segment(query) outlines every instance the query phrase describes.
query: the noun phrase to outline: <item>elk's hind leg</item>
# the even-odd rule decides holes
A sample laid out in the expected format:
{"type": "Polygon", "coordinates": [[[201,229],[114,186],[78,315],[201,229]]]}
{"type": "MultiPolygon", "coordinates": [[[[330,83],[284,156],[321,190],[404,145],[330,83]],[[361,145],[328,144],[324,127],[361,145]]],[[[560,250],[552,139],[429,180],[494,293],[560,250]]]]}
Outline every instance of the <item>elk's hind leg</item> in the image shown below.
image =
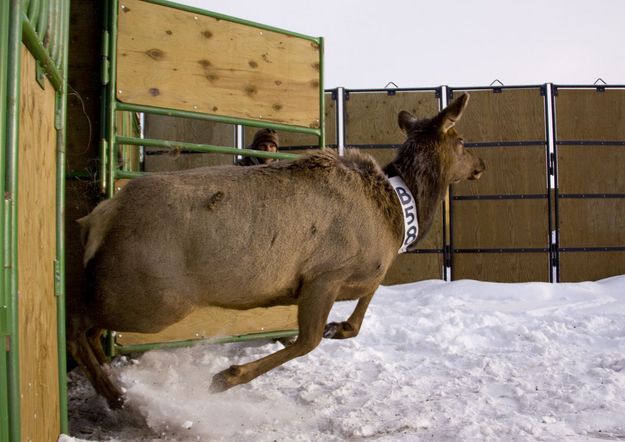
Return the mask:
{"type": "MultiPolygon", "coordinates": [[[[101,366],[96,355],[95,355],[88,337],[87,336],[87,330],[76,321],[70,320],[68,330],[68,348],[73,358],[79,365],[97,392],[105,398],[111,408],[121,408],[123,404],[123,396],[121,391],[115,386],[101,366]]],[[[101,356],[104,356],[100,346],[101,356]]]]}
{"type": "Polygon", "coordinates": [[[102,338],[105,330],[100,328],[93,328],[86,333],[87,338],[91,350],[99,364],[103,365],[109,362],[109,358],[105,354],[102,343],[102,338]]]}

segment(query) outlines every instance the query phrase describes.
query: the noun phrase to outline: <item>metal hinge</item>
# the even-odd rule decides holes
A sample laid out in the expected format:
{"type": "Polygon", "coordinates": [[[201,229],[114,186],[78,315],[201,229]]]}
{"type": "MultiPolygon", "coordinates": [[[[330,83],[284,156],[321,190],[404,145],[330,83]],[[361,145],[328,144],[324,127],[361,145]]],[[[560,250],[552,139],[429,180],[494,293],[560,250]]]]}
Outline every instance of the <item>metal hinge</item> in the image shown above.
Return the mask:
{"type": "Polygon", "coordinates": [[[62,284],[61,263],[59,260],[55,259],[54,261],[54,265],[55,287],[55,296],[59,297],[62,295],[63,289],[62,284]]]}
{"type": "Polygon", "coordinates": [[[36,76],[36,80],[42,90],[45,90],[45,71],[43,67],[39,61],[37,61],[36,64],[36,73],[35,71],[36,76]]]}
{"type": "Polygon", "coordinates": [[[548,172],[549,176],[554,176],[555,174],[555,153],[550,153],[549,157],[548,172]]]}
{"type": "Polygon", "coordinates": [[[101,53],[102,61],[102,71],[101,73],[102,85],[107,85],[109,82],[109,69],[110,65],[109,48],[109,33],[106,29],[103,33],[102,50],[102,55],[101,53]]]}

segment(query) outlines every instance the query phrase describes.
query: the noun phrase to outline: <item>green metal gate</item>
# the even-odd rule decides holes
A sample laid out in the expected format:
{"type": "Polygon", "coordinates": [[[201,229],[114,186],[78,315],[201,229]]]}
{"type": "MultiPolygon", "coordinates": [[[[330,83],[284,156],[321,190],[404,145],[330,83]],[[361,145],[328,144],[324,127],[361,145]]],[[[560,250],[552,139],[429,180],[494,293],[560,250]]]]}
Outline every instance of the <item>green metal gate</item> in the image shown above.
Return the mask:
{"type": "Polygon", "coordinates": [[[64,164],[67,52],[67,42],[69,14],[69,0],[14,0],[0,2],[0,184],[3,197],[0,201],[0,226],[2,250],[0,261],[3,270],[0,274],[0,441],[41,440],[56,440],[67,428],[65,365],[65,348],[63,230],[64,164]],[[19,246],[25,240],[38,247],[37,240],[26,238],[40,232],[43,226],[49,231],[51,260],[44,263],[45,273],[26,259],[19,246]],[[47,381],[29,377],[39,375],[43,365],[58,386],[44,398],[36,389],[47,381]],[[38,149],[43,150],[51,167],[46,171],[33,168],[25,173],[17,171],[26,166],[28,159],[39,160],[38,149]],[[38,348],[35,342],[21,342],[23,336],[48,336],[53,348],[38,348]],[[50,188],[47,204],[54,208],[54,217],[39,202],[37,189],[43,185],[50,188]],[[32,280],[28,286],[20,284],[20,277],[27,278],[32,273],[37,274],[47,287],[37,286],[39,280],[32,280]],[[46,303],[53,307],[40,316],[41,300],[47,296],[46,303]],[[34,185],[22,193],[19,185],[25,180],[34,185]],[[32,358],[38,361],[45,357],[47,362],[40,366],[32,367],[32,358]],[[54,401],[55,410],[47,410],[46,400],[54,401]],[[53,319],[44,324],[38,322],[41,316],[53,319]],[[45,130],[45,142],[41,143],[37,136],[45,130]],[[25,213],[31,203],[38,211],[25,213]],[[45,172],[50,183],[39,178],[45,172]],[[45,102],[37,98],[44,95],[48,98],[45,102]],[[34,304],[31,310],[21,310],[30,308],[30,299],[34,304]],[[30,96],[31,88],[38,93],[30,96]],[[28,227],[24,227],[23,220],[27,220],[28,227]],[[31,370],[24,376],[24,368],[31,370]]]}

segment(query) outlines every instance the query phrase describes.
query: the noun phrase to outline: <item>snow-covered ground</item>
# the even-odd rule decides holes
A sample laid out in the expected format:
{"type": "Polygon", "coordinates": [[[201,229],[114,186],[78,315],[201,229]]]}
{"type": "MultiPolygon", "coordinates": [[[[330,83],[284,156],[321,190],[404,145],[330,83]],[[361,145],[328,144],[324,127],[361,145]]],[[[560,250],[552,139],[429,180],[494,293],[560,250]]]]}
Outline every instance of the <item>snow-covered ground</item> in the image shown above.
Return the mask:
{"type": "MultiPolygon", "coordinates": [[[[118,360],[111,370],[127,390],[128,407],[112,413],[76,370],[70,374],[70,422],[73,437],[61,436],[62,441],[92,440],[107,441],[325,441],[353,440],[406,441],[525,441],[530,440],[553,441],[625,440],[625,275],[599,281],[570,284],[527,283],[523,284],[499,284],[466,280],[449,282],[435,280],[380,288],[369,309],[359,337],[347,340],[324,340],[314,352],[289,362],[249,383],[220,394],[208,394],[212,375],[234,363],[246,362],[282,348],[280,343],[265,342],[151,351],[134,360],[118,360]]],[[[343,320],[351,313],[354,303],[339,303],[332,310],[331,320],[343,320]]]]}

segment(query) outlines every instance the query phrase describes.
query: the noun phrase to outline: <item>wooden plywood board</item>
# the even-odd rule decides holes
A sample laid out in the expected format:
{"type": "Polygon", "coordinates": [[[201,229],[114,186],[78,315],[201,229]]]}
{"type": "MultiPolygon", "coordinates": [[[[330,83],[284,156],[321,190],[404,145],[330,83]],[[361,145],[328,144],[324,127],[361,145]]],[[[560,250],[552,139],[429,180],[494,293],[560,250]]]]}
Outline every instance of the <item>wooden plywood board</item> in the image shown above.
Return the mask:
{"type": "Polygon", "coordinates": [[[319,128],[320,74],[320,47],[312,41],[221,19],[136,0],[124,0],[119,2],[117,66],[117,99],[123,102],[240,118],[266,121],[315,128],[319,128]]]}
{"type": "Polygon", "coordinates": [[[382,283],[384,285],[401,284],[430,279],[441,279],[443,276],[443,258],[442,254],[432,253],[423,253],[419,254],[411,253],[407,253],[398,256],[396,260],[387,273],[382,283]]]}
{"type": "Polygon", "coordinates": [[[297,310],[295,306],[287,307],[279,306],[270,308],[259,308],[243,311],[226,309],[215,307],[208,307],[196,310],[183,320],[155,334],[126,333],[116,333],[116,343],[121,346],[181,341],[258,333],[293,329],[297,329],[297,310]]]}
{"type": "Polygon", "coordinates": [[[56,299],[54,282],[55,278],[54,261],[56,257],[56,162],[55,91],[46,78],[45,90],[41,89],[35,78],[35,61],[26,48],[21,46],[22,68],[20,86],[20,104],[17,207],[18,211],[18,309],[20,390],[21,436],[23,440],[42,441],[57,440],[60,433],[60,417],[56,299]]]}
{"type": "Polygon", "coordinates": [[[625,199],[561,199],[559,201],[559,213],[560,247],[625,247],[625,199]]]}
{"type": "Polygon", "coordinates": [[[613,276],[625,274],[625,252],[560,252],[560,282],[567,282],[594,281],[613,276]]]}
{"type": "Polygon", "coordinates": [[[486,166],[486,170],[479,181],[465,181],[451,186],[455,196],[465,195],[477,196],[482,195],[546,194],[547,192],[546,148],[539,146],[525,146],[523,147],[493,147],[468,149],[476,155],[483,159],[486,166]]]}
{"type": "Polygon", "coordinates": [[[468,279],[495,282],[548,282],[550,273],[549,254],[545,253],[454,253],[452,259],[452,276],[453,280],[468,279]]]}
{"type": "Polygon", "coordinates": [[[603,140],[610,141],[625,140],[625,95],[625,90],[615,89],[608,89],[603,92],[599,92],[594,89],[568,89],[558,88],[555,102],[556,108],[556,132],[558,140],[603,140]]]}
{"type": "Polygon", "coordinates": [[[394,95],[389,95],[385,92],[351,92],[345,103],[345,127],[346,145],[403,144],[406,137],[399,128],[397,121],[398,113],[402,110],[409,111],[418,118],[430,118],[437,114],[439,109],[439,101],[434,91],[424,92],[420,91],[398,92],[394,95]]]}
{"type": "Polygon", "coordinates": [[[548,199],[529,199],[527,200],[487,200],[477,201],[473,200],[453,201],[452,206],[452,244],[455,249],[470,248],[544,248],[549,246],[548,209],[548,199]]]}
{"type": "MultiPolygon", "coordinates": [[[[545,133],[544,98],[540,93],[540,88],[529,88],[525,89],[504,89],[499,93],[489,90],[476,90],[468,91],[471,97],[468,105],[462,117],[457,126],[458,130],[468,143],[477,142],[535,141],[544,141],[546,137],[545,133]]],[[[452,96],[457,97],[464,91],[455,89],[452,96]]]]}
{"type": "Polygon", "coordinates": [[[598,146],[558,146],[558,185],[560,193],[579,194],[591,194],[604,193],[609,194],[620,193],[625,194],[625,175],[623,171],[625,167],[625,146],[598,146]]]}
{"type": "MultiPolygon", "coordinates": [[[[337,145],[336,132],[336,102],[332,98],[332,93],[325,93],[325,110],[324,114],[325,122],[325,145],[337,145]]],[[[319,138],[314,135],[283,131],[278,131],[280,146],[285,147],[310,146],[319,147],[319,138]]],[[[247,126],[244,131],[244,144],[249,147],[258,128],[247,126]]]]}

